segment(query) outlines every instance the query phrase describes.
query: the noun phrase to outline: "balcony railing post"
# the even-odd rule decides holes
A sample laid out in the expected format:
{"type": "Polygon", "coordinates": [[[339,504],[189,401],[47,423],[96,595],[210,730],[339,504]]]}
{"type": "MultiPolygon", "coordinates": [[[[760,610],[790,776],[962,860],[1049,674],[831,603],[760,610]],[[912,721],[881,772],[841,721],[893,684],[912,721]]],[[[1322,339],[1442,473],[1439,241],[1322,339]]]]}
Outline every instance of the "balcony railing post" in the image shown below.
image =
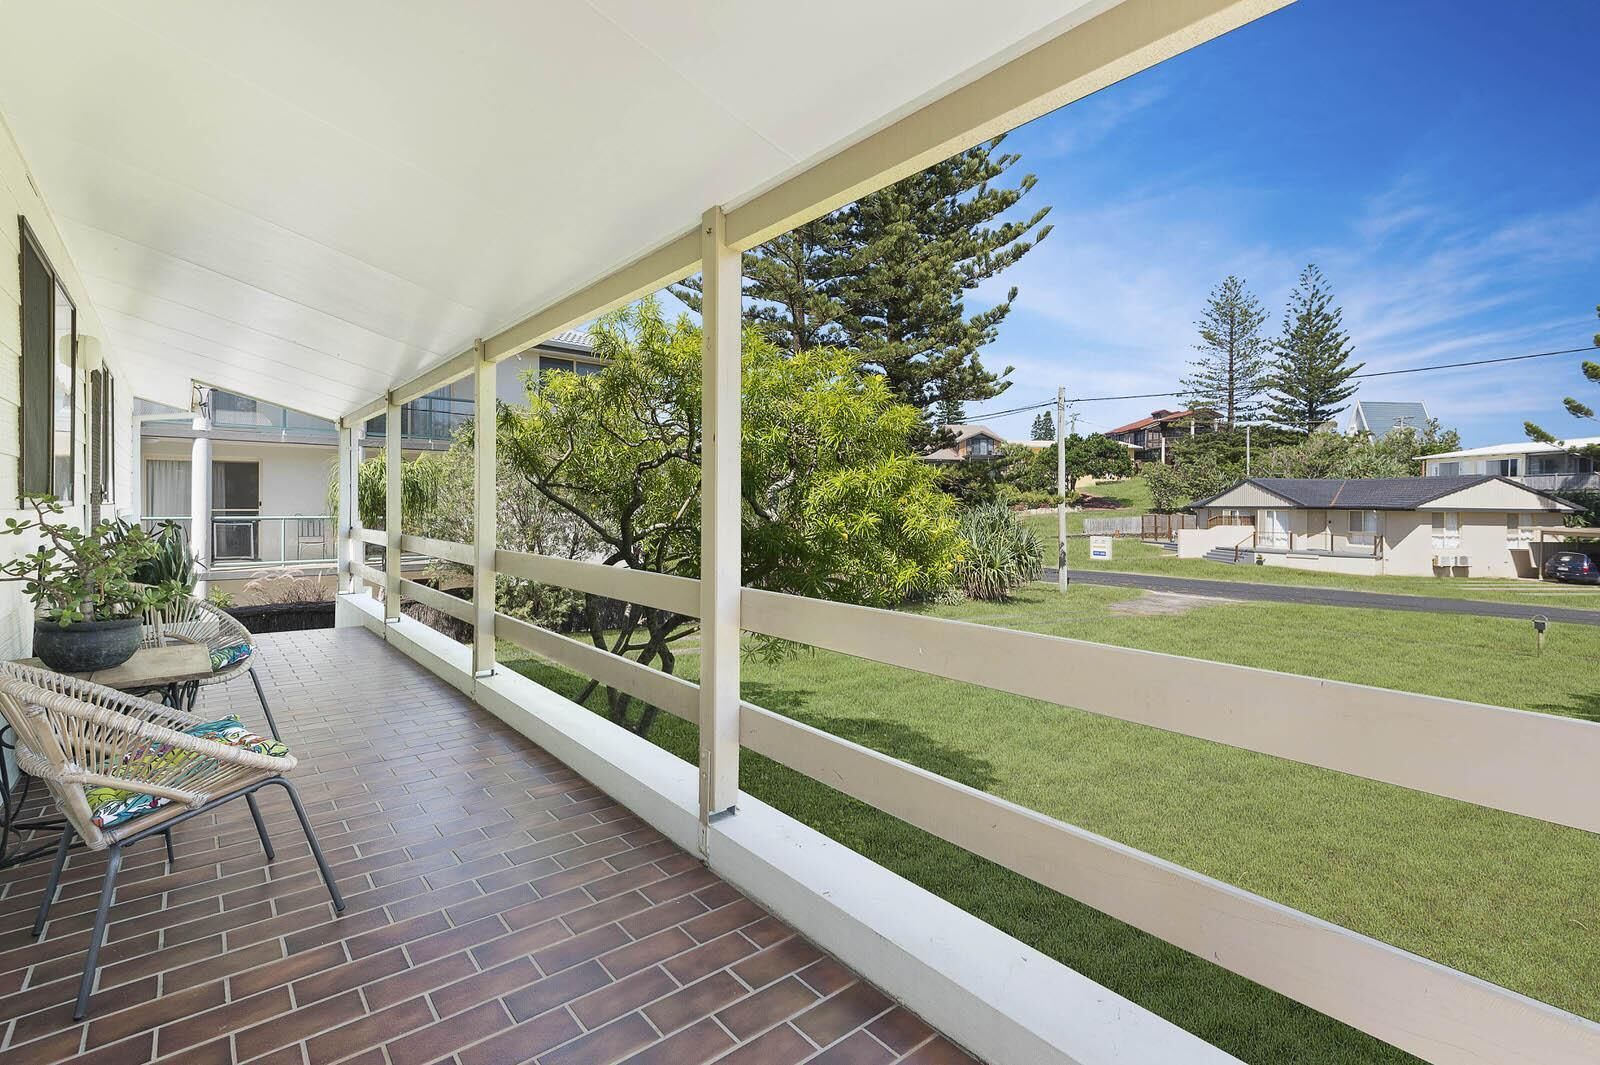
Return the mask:
{"type": "Polygon", "coordinates": [[[384,614],[386,621],[397,621],[401,615],[401,550],[400,539],[402,531],[402,456],[401,409],[392,392],[388,396],[385,424],[386,484],[385,532],[386,536],[384,614]]]}
{"type": "Polygon", "coordinates": [[[495,658],[494,624],[496,600],[495,550],[497,545],[497,414],[496,365],[488,360],[484,340],[476,341],[474,425],[475,474],[474,485],[474,539],[476,555],[473,580],[474,626],[473,668],[476,676],[485,676],[494,672],[495,658]]]}
{"type": "Polygon", "coordinates": [[[359,524],[355,490],[358,464],[357,429],[341,424],[338,434],[337,458],[338,512],[335,516],[337,589],[342,592],[355,592],[358,584],[354,562],[360,558],[361,542],[355,537],[355,529],[359,524]]]}
{"type": "Polygon", "coordinates": [[[702,227],[703,331],[702,374],[702,514],[700,587],[702,668],[699,693],[700,842],[702,853],[707,849],[711,819],[735,807],[738,787],[740,672],[741,502],[741,256],[727,244],[724,212],[715,206],[704,214],[702,227]]]}

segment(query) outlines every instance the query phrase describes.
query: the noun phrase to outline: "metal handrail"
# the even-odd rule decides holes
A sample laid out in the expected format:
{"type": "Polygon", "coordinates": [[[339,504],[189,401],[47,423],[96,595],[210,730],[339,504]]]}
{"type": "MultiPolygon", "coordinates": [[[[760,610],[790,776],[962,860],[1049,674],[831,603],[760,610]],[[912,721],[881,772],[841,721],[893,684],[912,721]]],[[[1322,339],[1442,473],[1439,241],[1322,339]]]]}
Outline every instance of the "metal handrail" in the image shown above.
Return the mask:
{"type": "MultiPolygon", "coordinates": [[[[336,561],[336,532],[332,519],[323,514],[290,514],[286,515],[239,513],[228,510],[214,510],[210,521],[211,569],[287,566],[336,561]],[[249,537],[248,549],[243,555],[219,553],[219,532],[242,529],[248,530],[234,535],[249,537]],[[277,535],[275,557],[261,557],[263,542],[272,538],[263,535],[263,523],[277,524],[277,535]],[[313,523],[319,534],[302,536],[290,523],[313,523]],[[305,554],[305,548],[312,544],[319,545],[313,553],[305,554]],[[295,546],[291,553],[291,539],[295,546]]],[[[169,522],[179,524],[193,540],[192,517],[188,515],[149,515],[140,520],[147,528],[169,522]]]]}

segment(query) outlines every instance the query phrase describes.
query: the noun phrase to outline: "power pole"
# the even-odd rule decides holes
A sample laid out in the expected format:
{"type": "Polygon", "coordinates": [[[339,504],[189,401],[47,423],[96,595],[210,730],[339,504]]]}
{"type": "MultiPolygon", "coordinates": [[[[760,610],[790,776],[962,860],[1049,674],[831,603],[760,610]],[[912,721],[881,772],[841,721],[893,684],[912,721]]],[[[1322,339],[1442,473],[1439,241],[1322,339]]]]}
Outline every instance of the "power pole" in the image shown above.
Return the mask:
{"type": "Polygon", "coordinates": [[[1065,594],[1069,583],[1067,545],[1066,486],[1066,473],[1064,441],[1066,415],[1065,386],[1058,388],[1056,427],[1058,490],[1058,590],[1065,594]]]}
{"type": "Polygon", "coordinates": [[[1246,445],[1246,474],[1248,478],[1251,473],[1251,426],[1247,424],[1245,427],[1246,445]]]}

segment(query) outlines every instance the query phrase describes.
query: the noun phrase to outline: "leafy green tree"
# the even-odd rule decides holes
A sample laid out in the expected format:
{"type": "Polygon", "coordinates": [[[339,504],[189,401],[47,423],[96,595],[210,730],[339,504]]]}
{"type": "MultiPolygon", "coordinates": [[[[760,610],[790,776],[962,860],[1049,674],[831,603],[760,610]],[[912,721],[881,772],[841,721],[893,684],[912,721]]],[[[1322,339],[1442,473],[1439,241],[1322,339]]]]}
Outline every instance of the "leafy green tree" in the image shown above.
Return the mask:
{"type": "Polygon", "coordinates": [[[1191,406],[1214,410],[1223,415],[1223,424],[1231,430],[1238,421],[1256,419],[1262,408],[1261,396],[1267,386],[1269,341],[1259,332],[1267,316],[1259,301],[1246,289],[1243,280],[1231,274],[1211,291],[1201,318],[1196,324],[1201,342],[1195,346],[1202,356],[1191,363],[1192,373],[1180,382],[1191,406]]]}
{"type": "Polygon", "coordinates": [[[1281,336],[1275,342],[1276,355],[1266,385],[1270,389],[1269,414],[1274,421],[1310,434],[1343,410],[1346,402],[1358,389],[1348,381],[1365,364],[1349,362],[1354,347],[1342,327],[1342,308],[1332,305],[1332,293],[1316,265],[1308,265],[1301,275],[1285,310],[1281,336]]]}
{"type": "MultiPolygon", "coordinates": [[[[1001,303],[968,315],[965,294],[1012,266],[1049,233],[1048,206],[1014,219],[1010,213],[1037,182],[1031,173],[1010,186],[1003,181],[1020,156],[998,151],[1001,137],[943,161],[750,251],[743,258],[746,320],[791,354],[825,345],[855,351],[862,371],[883,373],[893,396],[930,416],[942,408],[946,424],[961,403],[991,398],[1007,388],[1006,371],[994,374],[982,365],[978,349],[993,341],[1017,294],[1013,287],[1001,303]]],[[[698,312],[702,290],[697,277],[675,287],[673,293],[698,312]]]]}
{"type": "MultiPolygon", "coordinates": [[[[1563,399],[1563,404],[1569,414],[1578,419],[1593,421],[1597,417],[1593,408],[1570,396],[1563,399]]],[[[1531,439],[1548,444],[1560,444],[1557,438],[1532,421],[1524,421],[1525,434],[1531,439]]],[[[1593,384],[1600,384],[1600,364],[1586,359],[1582,364],[1581,370],[1586,380],[1593,384]]],[[[1566,448],[1570,453],[1592,459],[1600,459],[1600,444],[1566,448]]],[[[1600,331],[1593,335],[1593,344],[1600,348],[1600,331]]],[[[1596,306],[1596,314],[1600,318],[1600,306],[1596,306]]]]}
{"type": "MultiPolygon", "coordinates": [[[[1219,464],[1242,472],[1246,466],[1246,428],[1236,426],[1233,430],[1220,427],[1215,431],[1180,437],[1169,444],[1169,454],[1174,462],[1183,463],[1203,454],[1212,454],[1219,464]]],[[[1249,448],[1254,473],[1260,471],[1256,463],[1273,448],[1291,446],[1304,442],[1306,436],[1296,431],[1269,425],[1254,425],[1249,430],[1249,448]]]]}
{"type": "Polygon", "coordinates": [[[1256,462],[1254,471],[1258,476],[1323,478],[1363,478],[1420,476],[1423,456],[1458,449],[1460,445],[1459,435],[1453,430],[1443,429],[1437,420],[1431,419],[1422,430],[1411,427],[1397,427],[1381,437],[1368,433],[1351,436],[1337,433],[1314,433],[1295,442],[1269,449],[1256,462]]]}
{"type": "MultiPolygon", "coordinates": [[[[935,472],[909,448],[919,413],[896,400],[881,377],[862,373],[855,355],[830,348],[781,349],[756,325],[743,334],[743,583],[749,586],[864,604],[891,605],[936,593],[950,584],[961,551],[953,500],[935,487],[935,472]]],[[[604,317],[592,330],[596,353],[608,364],[596,375],[552,374],[528,394],[528,409],[501,408],[498,443],[515,477],[593,535],[602,563],[698,578],[700,570],[700,330],[686,318],[668,323],[653,298],[604,317]]],[[[593,644],[670,672],[676,667],[674,641],[697,628],[697,620],[664,610],[626,603],[610,625],[601,625],[598,602],[591,598],[584,607],[593,644]]],[[[608,689],[606,706],[612,719],[644,733],[658,712],[647,705],[634,717],[631,697],[608,689]]]]}
{"type": "Polygon", "coordinates": [[[1032,422],[1030,438],[1037,441],[1049,441],[1055,439],[1056,431],[1052,414],[1048,410],[1040,413],[1032,422]]]}
{"type": "MultiPolygon", "coordinates": [[[[1129,449],[1101,434],[1093,434],[1086,437],[1073,434],[1063,439],[1068,491],[1076,490],[1077,478],[1085,476],[1099,478],[1133,475],[1134,467],[1129,449]]],[[[1057,486],[1057,453],[1055,447],[1036,448],[1014,443],[1006,447],[1002,454],[1007,464],[1004,475],[1005,481],[1020,491],[1055,493],[1057,486]]]]}
{"type": "Polygon", "coordinates": [[[1240,473],[1238,469],[1219,461],[1214,453],[1203,452],[1191,456],[1187,461],[1175,461],[1169,465],[1152,464],[1145,469],[1144,477],[1152,498],[1152,510],[1159,513],[1173,513],[1188,508],[1194,501],[1215,495],[1240,480],[1240,473]]]}

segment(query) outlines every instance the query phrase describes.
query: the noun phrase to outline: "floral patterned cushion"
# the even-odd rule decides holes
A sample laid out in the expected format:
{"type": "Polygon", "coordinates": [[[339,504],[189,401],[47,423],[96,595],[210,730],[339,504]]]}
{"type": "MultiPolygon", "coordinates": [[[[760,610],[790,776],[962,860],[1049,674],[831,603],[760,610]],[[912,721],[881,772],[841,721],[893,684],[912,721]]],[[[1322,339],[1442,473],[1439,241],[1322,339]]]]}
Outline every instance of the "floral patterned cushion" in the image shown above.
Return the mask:
{"type": "Polygon", "coordinates": [[[211,668],[215,673],[251,656],[252,648],[249,643],[241,643],[217,648],[210,651],[211,668]]]}
{"type": "MultiPolygon", "coordinates": [[[[115,769],[115,775],[134,781],[151,778],[158,771],[187,763],[185,770],[164,782],[171,786],[182,787],[185,778],[213,764],[214,760],[161,743],[150,743],[144,747],[129,753],[115,769]]],[[[93,823],[99,828],[107,828],[164,807],[172,800],[142,793],[136,790],[97,785],[85,789],[93,823]]],[[[202,723],[183,730],[185,734],[264,754],[281,757],[289,752],[282,742],[255,735],[234,715],[214,721],[202,723]]]]}

